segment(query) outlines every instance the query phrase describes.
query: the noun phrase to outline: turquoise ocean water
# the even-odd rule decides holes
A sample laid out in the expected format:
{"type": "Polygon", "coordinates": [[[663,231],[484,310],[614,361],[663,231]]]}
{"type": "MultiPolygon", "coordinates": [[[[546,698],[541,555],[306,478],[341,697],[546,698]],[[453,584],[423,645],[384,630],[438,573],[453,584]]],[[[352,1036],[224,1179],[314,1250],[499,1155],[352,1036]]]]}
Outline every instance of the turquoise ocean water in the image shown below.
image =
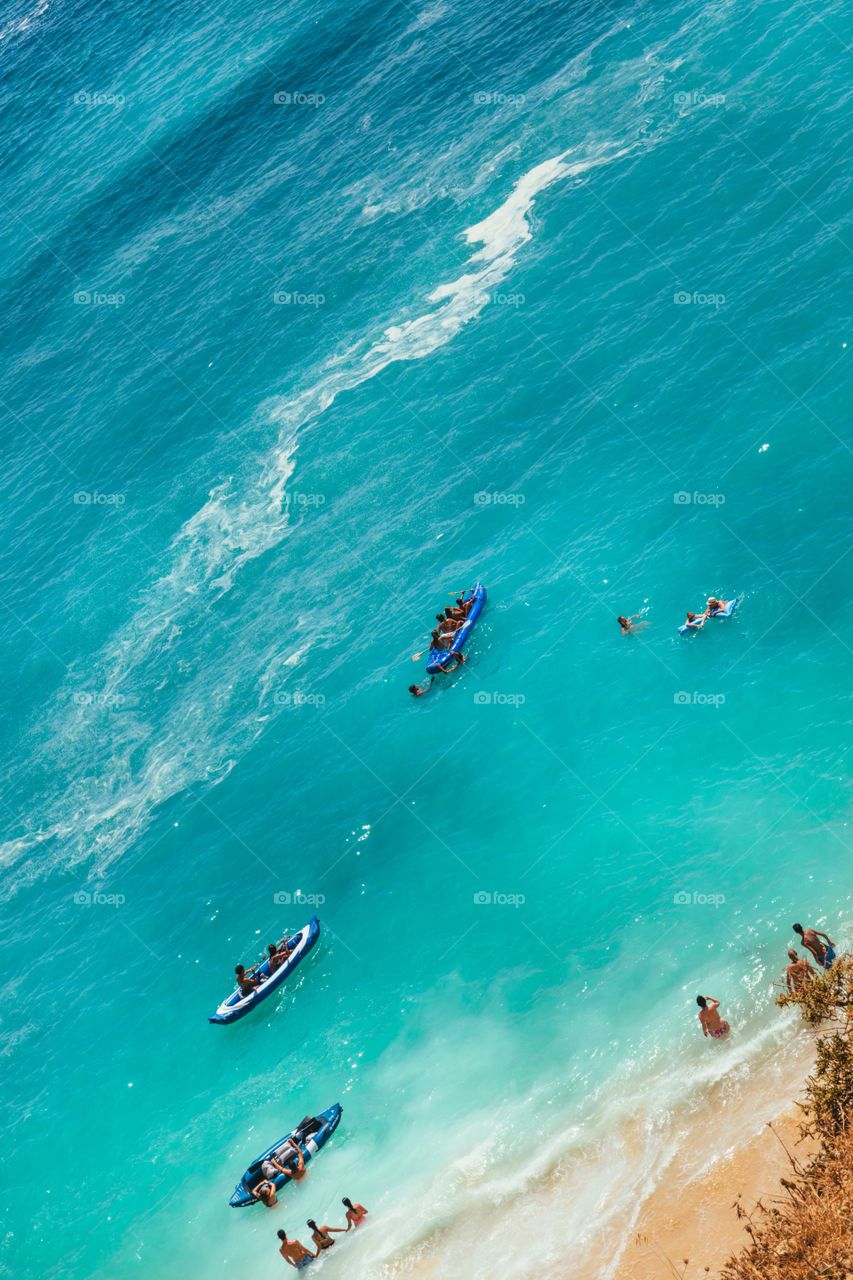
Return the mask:
{"type": "Polygon", "coordinates": [[[842,4],[765,3],[342,3],[12,0],[0,20],[2,195],[2,735],[3,1149],[7,1156],[2,1274],[77,1279],[280,1276],[274,1229],[304,1235],[307,1216],[334,1222],[343,1194],[369,1205],[372,1224],[321,1264],[347,1280],[414,1273],[432,1256],[446,1277],[561,1276],[574,1249],[596,1252],[606,1276],[634,1208],[661,1174],[707,1090],[749,1077],[792,1030],[768,1005],[796,917],[843,931],[850,915],[849,638],[845,612],[851,585],[849,375],[851,87],[842,4]],[[276,1211],[230,1211],[227,1196],[250,1159],[302,1117],[339,1099],[345,1116],[333,1141],[276,1211]],[[234,1028],[208,1026],[235,964],[314,912],[325,926],[320,945],[281,994],[234,1028]],[[479,577],[491,592],[465,671],[416,704],[406,694],[434,612],[479,577]],[[674,627],[710,593],[744,596],[735,618],[682,641],[674,627]],[[712,1049],[696,1035],[696,991],[721,996],[738,1035],[712,1049]],[[614,616],[644,609],[648,628],[623,640],[614,616]]]}

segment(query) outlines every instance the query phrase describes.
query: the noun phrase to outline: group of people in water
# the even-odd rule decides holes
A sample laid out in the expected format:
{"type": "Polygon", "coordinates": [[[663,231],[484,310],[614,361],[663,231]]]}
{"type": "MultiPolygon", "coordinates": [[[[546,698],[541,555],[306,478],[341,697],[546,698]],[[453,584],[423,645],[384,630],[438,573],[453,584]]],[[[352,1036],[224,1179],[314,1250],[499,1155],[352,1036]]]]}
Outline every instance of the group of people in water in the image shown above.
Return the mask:
{"type": "MultiPolygon", "coordinates": [[[[467,600],[464,593],[457,598],[454,605],[447,608],[435,617],[437,625],[432,631],[430,637],[430,651],[449,651],[459,631],[465,624],[475,599],[475,593],[471,591],[467,600]]],[[[442,669],[445,674],[464,664],[467,656],[460,651],[450,652],[447,661],[442,663],[442,669]]],[[[411,684],[407,690],[415,697],[423,696],[431,689],[435,677],[431,675],[428,680],[421,685],[411,684]]],[[[413,654],[413,660],[419,659],[423,653],[413,654]]]]}
{"type": "MultiPolygon", "coordinates": [[[[826,972],[830,970],[836,957],[835,945],[826,933],[810,927],[804,930],[800,923],[795,923],[791,928],[800,938],[804,947],[810,952],[818,966],[826,972]]],[[[731,1030],[730,1024],[719,1015],[720,1001],[708,996],[698,995],[696,999],[699,1006],[699,1020],[704,1036],[720,1039],[725,1038],[731,1030]]],[[[789,948],[787,953],[790,960],[785,972],[786,989],[791,993],[798,993],[816,977],[816,971],[805,957],[800,957],[794,948],[789,948]]]]}
{"type": "MultiPolygon", "coordinates": [[[[697,630],[702,628],[709,617],[713,616],[726,608],[727,602],[709,595],[705,610],[701,615],[688,610],[686,614],[685,627],[691,630],[697,630]]],[[[618,616],[617,621],[624,636],[638,629],[638,624],[646,626],[641,613],[629,616],[618,616]]]]}
{"type": "Polygon", "coordinates": [[[280,1229],[277,1233],[280,1242],[279,1251],[286,1262],[296,1269],[303,1269],[310,1265],[322,1252],[333,1247],[336,1242],[331,1238],[335,1234],[342,1234],[359,1227],[368,1214],[368,1210],[361,1204],[352,1202],[348,1197],[344,1197],[342,1202],[346,1210],[346,1227],[337,1228],[326,1225],[318,1225],[314,1219],[309,1219],[306,1224],[312,1233],[312,1241],[315,1247],[314,1253],[297,1238],[289,1238],[284,1230],[280,1229]]]}
{"type": "MultiPolygon", "coordinates": [[[[322,1128],[322,1120],[309,1116],[304,1119],[292,1135],[263,1159],[260,1169],[260,1179],[251,1189],[251,1194],[268,1208],[272,1208],[278,1204],[276,1179],[282,1174],[291,1182],[301,1182],[307,1174],[306,1162],[301,1143],[322,1128]]],[[[345,1197],[342,1202],[346,1210],[345,1227],[320,1226],[314,1219],[306,1220],[316,1249],[313,1253],[298,1239],[288,1237],[284,1230],[278,1230],[281,1256],[295,1269],[302,1269],[335,1244],[332,1235],[347,1232],[360,1225],[369,1212],[364,1206],[345,1197]]]]}

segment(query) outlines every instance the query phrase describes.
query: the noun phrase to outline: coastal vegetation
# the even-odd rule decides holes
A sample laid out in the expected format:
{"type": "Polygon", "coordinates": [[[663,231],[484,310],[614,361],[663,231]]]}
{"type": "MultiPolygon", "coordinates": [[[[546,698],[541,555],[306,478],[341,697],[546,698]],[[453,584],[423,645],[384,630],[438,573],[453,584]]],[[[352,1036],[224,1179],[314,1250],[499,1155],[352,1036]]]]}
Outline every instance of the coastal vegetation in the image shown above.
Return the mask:
{"type": "Polygon", "coordinates": [[[782,993],[777,999],[777,1005],[798,1007],[806,1024],[819,1029],[814,1070],[807,1082],[800,1131],[812,1154],[805,1162],[789,1151],[790,1173],[781,1179],[778,1196],[762,1201],[750,1212],[739,1202],[734,1206],[750,1238],[749,1244],[723,1267],[720,1280],[849,1280],[853,1275],[853,1044],[851,1016],[853,1005],[853,957],[841,956],[828,973],[818,973],[798,991],[782,993]]]}

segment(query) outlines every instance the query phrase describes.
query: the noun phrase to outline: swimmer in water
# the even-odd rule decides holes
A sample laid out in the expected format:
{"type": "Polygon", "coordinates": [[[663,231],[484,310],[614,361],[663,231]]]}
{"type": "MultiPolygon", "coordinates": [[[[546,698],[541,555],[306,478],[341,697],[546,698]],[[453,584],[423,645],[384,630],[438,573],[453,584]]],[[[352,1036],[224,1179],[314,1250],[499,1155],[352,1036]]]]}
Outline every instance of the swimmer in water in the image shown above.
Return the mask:
{"type": "Polygon", "coordinates": [[[430,676],[428,680],[425,684],[419,686],[415,684],[409,685],[408,690],[413,697],[421,697],[428,693],[432,686],[434,681],[434,676],[430,676]]]}
{"type": "Polygon", "coordinates": [[[690,629],[701,629],[706,619],[707,615],[698,616],[689,610],[686,615],[686,620],[685,625],[690,629]]]}
{"type": "Polygon", "coordinates": [[[448,661],[442,664],[442,670],[445,674],[449,673],[459,666],[463,665],[467,660],[466,654],[456,651],[448,655],[448,661]]]}
{"type": "Polygon", "coordinates": [[[705,1037],[723,1038],[730,1033],[730,1025],[725,1020],[721,1019],[718,1011],[720,1002],[712,998],[699,995],[696,999],[700,1008],[699,1019],[705,1037]]]}
{"type": "Polygon", "coordinates": [[[622,634],[626,635],[635,630],[634,623],[640,621],[641,615],[631,615],[630,617],[618,616],[617,621],[620,626],[622,634]]]}

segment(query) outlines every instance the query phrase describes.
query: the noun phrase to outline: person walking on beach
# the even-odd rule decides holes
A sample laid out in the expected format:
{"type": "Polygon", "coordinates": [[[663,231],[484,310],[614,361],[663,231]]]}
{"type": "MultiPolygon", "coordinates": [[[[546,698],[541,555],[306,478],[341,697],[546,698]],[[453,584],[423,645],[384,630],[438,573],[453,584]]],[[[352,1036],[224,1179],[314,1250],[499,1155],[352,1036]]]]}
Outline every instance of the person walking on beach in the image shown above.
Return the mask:
{"type": "Polygon", "coordinates": [[[699,1020],[705,1037],[724,1038],[730,1031],[730,1024],[721,1018],[718,1011],[720,1002],[713,998],[700,995],[696,999],[700,1009],[699,1020]]]}
{"type": "Polygon", "coordinates": [[[799,958],[797,951],[790,948],[787,953],[790,961],[786,969],[786,986],[789,993],[799,994],[814,977],[814,971],[809,964],[806,958],[799,958]]]}
{"type": "Polygon", "coordinates": [[[289,1240],[284,1230],[279,1230],[277,1234],[281,1243],[279,1249],[281,1255],[294,1269],[305,1269],[319,1254],[312,1253],[299,1240],[289,1240]]]}
{"type": "Polygon", "coordinates": [[[793,931],[799,935],[805,947],[811,952],[819,966],[828,971],[831,967],[836,955],[834,944],[827,934],[810,927],[804,930],[801,924],[795,923],[792,927],[793,931]]]}

